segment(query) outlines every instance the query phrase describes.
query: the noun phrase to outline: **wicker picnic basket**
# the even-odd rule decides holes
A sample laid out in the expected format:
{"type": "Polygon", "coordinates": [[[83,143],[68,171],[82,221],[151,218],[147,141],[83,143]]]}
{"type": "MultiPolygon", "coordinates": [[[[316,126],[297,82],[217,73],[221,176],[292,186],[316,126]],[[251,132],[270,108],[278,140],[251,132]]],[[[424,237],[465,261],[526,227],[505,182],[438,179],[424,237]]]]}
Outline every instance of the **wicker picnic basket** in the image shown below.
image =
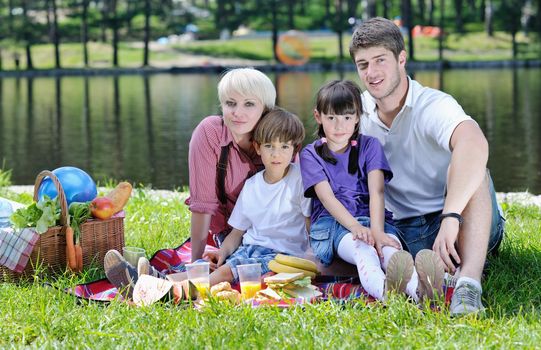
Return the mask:
{"type": "MultiPolygon", "coordinates": [[[[57,190],[61,209],[60,226],[50,227],[45,233],[41,234],[31,254],[28,264],[22,273],[16,273],[3,266],[0,266],[0,280],[9,280],[16,281],[22,278],[31,277],[37,269],[49,273],[60,273],[66,271],[66,249],[65,228],[70,225],[70,221],[65,194],[57,177],[51,171],[45,170],[38,174],[34,186],[34,201],[38,201],[38,190],[43,180],[47,177],[51,178],[57,190]]],[[[123,217],[113,217],[107,220],[89,219],[80,226],[81,235],[80,242],[83,254],[83,267],[86,268],[90,266],[103,267],[103,261],[105,253],[112,248],[121,251],[124,244],[124,224],[123,217]]]]}

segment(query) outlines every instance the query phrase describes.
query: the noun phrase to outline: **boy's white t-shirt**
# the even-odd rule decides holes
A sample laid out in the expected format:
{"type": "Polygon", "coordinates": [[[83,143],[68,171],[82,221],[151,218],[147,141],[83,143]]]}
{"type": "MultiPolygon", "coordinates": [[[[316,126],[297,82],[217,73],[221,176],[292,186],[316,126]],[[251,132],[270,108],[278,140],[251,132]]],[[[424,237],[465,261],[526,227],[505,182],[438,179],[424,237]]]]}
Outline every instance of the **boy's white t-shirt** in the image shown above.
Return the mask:
{"type": "Polygon", "coordinates": [[[228,223],[234,228],[245,231],[243,238],[243,245],[258,245],[296,256],[303,256],[308,248],[309,244],[305,218],[310,216],[311,204],[310,199],[305,198],[299,164],[292,163],[286,176],[277,183],[272,184],[266,183],[263,176],[264,170],[259,172],[246,181],[237,201],[228,223]]]}

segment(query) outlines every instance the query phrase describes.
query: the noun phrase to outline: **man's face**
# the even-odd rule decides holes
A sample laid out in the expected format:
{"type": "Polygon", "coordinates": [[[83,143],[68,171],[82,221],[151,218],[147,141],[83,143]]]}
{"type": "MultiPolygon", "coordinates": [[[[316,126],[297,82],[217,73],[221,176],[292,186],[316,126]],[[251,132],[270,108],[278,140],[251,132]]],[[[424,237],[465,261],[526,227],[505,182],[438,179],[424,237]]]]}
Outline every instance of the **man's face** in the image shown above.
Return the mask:
{"type": "Polygon", "coordinates": [[[371,95],[376,99],[380,100],[392,96],[396,93],[402,78],[401,69],[405,69],[406,55],[405,51],[401,51],[397,60],[391,51],[381,46],[364,49],[360,49],[355,53],[354,62],[357,68],[358,75],[371,95]]]}

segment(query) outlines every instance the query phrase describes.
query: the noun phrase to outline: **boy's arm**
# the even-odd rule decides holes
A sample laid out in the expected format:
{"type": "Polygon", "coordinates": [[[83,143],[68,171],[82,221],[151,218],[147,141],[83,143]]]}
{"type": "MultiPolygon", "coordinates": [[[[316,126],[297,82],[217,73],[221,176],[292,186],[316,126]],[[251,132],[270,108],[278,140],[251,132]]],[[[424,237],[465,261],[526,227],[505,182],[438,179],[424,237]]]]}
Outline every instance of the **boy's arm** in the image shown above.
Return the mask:
{"type": "Polygon", "coordinates": [[[370,230],[376,244],[374,244],[379,256],[383,256],[381,249],[384,245],[392,246],[398,249],[402,248],[397,241],[387,236],[384,231],[385,210],[384,203],[384,175],[382,170],[376,169],[378,170],[373,170],[368,173],[369,204],[370,218],[370,230]]]}
{"type": "Polygon", "coordinates": [[[225,260],[240,246],[244,233],[245,232],[237,229],[233,229],[226,237],[223,242],[219,250],[215,251],[206,251],[203,256],[205,258],[210,261],[212,269],[216,269],[224,264],[225,260]]]}
{"type": "Polygon", "coordinates": [[[314,186],[315,193],[325,208],[338,222],[352,233],[354,239],[359,239],[373,246],[374,241],[370,231],[368,228],[361,225],[336,198],[328,181],[322,181],[314,186]]]}

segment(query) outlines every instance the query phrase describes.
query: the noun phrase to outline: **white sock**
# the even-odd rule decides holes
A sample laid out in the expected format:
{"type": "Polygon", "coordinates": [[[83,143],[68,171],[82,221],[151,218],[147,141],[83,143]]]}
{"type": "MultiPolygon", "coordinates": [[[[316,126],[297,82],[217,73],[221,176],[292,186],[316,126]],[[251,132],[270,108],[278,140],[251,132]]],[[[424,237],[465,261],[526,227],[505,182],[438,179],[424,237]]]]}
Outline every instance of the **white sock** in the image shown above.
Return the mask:
{"type": "Polygon", "coordinates": [[[348,233],[339,243],[337,254],[341,258],[347,262],[356,265],[361,283],[368,294],[377,299],[382,300],[384,295],[384,287],[385,275],[382,269],[380,261],[375,248],[359,240],[353,240],[351,233],[348,233]]]}
{"type": "Polygon", "coordinates": [[[468,283],[474,285],[478,290],[482,291],[482,287],[479,281],[476,280],[472,278],[464,276],[465,277],[459,277],[455,286],[455,291],[461,284],[466,283],[468,283]]]}

